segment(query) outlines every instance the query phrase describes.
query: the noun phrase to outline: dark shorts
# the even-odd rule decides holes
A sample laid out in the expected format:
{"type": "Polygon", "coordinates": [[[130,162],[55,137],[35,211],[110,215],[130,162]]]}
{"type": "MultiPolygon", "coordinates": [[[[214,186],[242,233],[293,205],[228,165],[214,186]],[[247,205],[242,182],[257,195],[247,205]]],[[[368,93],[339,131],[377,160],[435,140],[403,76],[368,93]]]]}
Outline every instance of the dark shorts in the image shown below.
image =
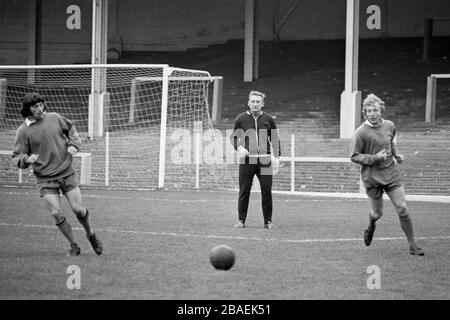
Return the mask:
{"type": "Polygon", "coordinates": [[[401,181],[397,180],[386,185],[375,185],[368,187],[364,188],[366,189],[366,193],[370,199],[378,199],[382,198],[384,192],[388,193],[401,187],[402,185],[401,181]]]}
{"type": "Polygon", "coordinates": [[[37,183],[41,198],[47,194],[59,194],[61,190],[62,194],[64,194],[71,191],[78,187],[79,187],[79,183],[75,173],[66,177],[51,181],[41,182],[37,183]]]}

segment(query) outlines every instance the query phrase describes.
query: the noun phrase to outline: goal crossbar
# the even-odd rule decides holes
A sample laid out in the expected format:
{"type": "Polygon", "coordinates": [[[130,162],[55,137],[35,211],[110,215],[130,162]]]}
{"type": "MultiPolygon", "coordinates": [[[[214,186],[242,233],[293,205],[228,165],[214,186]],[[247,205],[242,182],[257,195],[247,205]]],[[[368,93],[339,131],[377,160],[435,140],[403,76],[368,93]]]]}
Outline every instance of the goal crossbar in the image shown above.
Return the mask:
{"type": "Polygon", "coordinates": [[[34,66],[24,65],[17,65],[1,66],[1,69],[5,70],[12,69],[16,69],[14,70],[20,69],[29,70],[31,66],[34,69],[75,69],[98,68],[161,68],[170,67],[166,64],[78,64],[74,65],[32,65],[34,66]]]}

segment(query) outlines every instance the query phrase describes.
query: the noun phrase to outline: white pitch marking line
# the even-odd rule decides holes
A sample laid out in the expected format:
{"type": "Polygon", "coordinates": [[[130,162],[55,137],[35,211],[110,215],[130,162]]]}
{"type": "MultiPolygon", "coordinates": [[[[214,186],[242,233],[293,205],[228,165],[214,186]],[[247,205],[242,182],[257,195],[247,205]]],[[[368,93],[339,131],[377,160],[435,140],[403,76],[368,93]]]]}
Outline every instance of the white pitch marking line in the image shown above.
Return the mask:
{"type": "MultiPolygon", "coordinates": [[[[364,194],[352,193],[335,193],[297,192],[293,193],[285,191],[274,191],[274,196],[279,195],[291,196],[294,197],[299,196],[302,198],[296,199],[276,199],[277,202],[297,202],[301,201],[320,202],[326,201],[328,202],[335,201],[342,202],[365,201],[366,197],[364,194]],[[308,199],[308,197],[318,198],[320,199],[308,199]]],[[[165,201],[192,202],[190,203],[203,202],[227,202],[236,201],[233,199],[221,199],[217,200],[207,199],[180,199],[176,200],[164,198],[163,199],[143,197],[137,197],[139,198],[131,197],[108,196],[98,195],[86,195],[83,197],[88,197],[106,199],[140,199],[146,201],[158,201],[162,202],[165,201]]],[[[411,201],[438,203],[450,203],[450,197],[437,195],[436,196],[428,195],[406,195],[406,200],[411,201]]],[[[29,192],[0,192],[0,194],[28,195],[32,193],[29,192]]],[[[387,201],[388,197],[386,195],[382,198],[387,201]]],[[[251,201],[257,200],[258,199],[253,199],[251,201]]]]}
{"type": "MultiPolygon", "coordinates": [[[[232,236],[210,235],[188,234],[184,233],[162,232],[143,231],[135,230],[123,230],[108,228],[104,229],[98,228],[97,230],[104,232],[121,233],[126,233],[146,235],[165,236],[179,237],[202,238],[224,239],[229,240],[265,241],[271,242],[290,243],[313,243],[344,242],[349,242],[362,241],[362,238],[350,238],[306,239],[284,239],[268,238],[254,237],[232,236]]],[[[12,223],[0,222],[0,226],[31,228],[36,228],[55,229],[56,226],[24,224],[20,223],[12,223]]],[[[416,237],[417,240],[439,240],[450,239],[450,236],[433,236],[429,237],[416,237]]],[[[407,238],[401,237],[378,237],[380,238],[373,238],[378,241],[387,241],[404,240],[407,238]]],[[[75,230],[85,230],[82,228],[72,227],[75,230]]]]}

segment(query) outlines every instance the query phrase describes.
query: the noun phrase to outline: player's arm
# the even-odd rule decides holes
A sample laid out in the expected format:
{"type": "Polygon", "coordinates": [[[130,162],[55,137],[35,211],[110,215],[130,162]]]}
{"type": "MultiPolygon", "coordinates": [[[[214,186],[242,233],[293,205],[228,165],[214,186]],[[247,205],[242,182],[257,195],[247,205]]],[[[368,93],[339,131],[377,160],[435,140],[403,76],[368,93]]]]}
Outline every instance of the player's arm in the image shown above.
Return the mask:
{"type": "Polygon", "coordinates": [[[397,137],[395,129],[394,128],[393,137],[391,141],[391,146],[392,156],[395,158],[398,163],[402,163],[403,159],[404,161],[404,156],[401,154],[400,154],[397,143],[397,137]]]}
{"type": "Polygon", "coordinates": [[[232,134],[230,136],[230,142],[233,146],[233,147],[237,152],[239,145],[239,131],[240,127],[239,122],[239,117],[237,117],[234,122],[234,126],[232,134]]]}
{"type": "Polygon", "coordinates": [[[37,160],[38,156],[37,154],[33,154],[29,155],[30,151],[29,145],[27,144],[26,139],[22,131],[18,130],[15,139],[13,146],[13,154],[12,152],[13,161],[18,168],[24,169],[28,168],[30,164],[34,163],[37,160]]]}
{"type": "Polygon", "coordinates": [[[279,131],[277,128],[275,121],[271,117],[270,121],[271,127],[270,136],[270,140],[271,146],[273,150],[273,153],[272,153],[274,157],[279,158],[281,155],[281,141],[279,133],[279,131]]]}
{"type": "Polygon", "coordinates": [[[363,165],[373,165],[381,161],[386,160],[387,156],[386,150],[384,148],[375,154],[367,154],[363,153],[363,149],[364,139],[362,135],[357,133],[352,137],[351,148],[351,154],[350,158],[352,162],[357,163],[363,165]]]}
{"type": "Polygon", "coordinates": [[[67,150],[70,154],[75,155],[81,148],[81,139],[76,129],[71,122],[71,121],[61,116],[59,118],[63,133],[65,134],[69,141],[68,142],[68,148],[67,150]]]}
{"type": "Polygon", "coordinates": [[[241,157],[246,156],[250,153],[248,151],[245,147],[245,133],[243,129],[241,127],[241,123],[239,115],[235,120],[233,132],[230,137],[230,141],[234,148],[240,155],[241,157]]]}
{"type": "Polygon", "coordinates": [[[270,127],[271,126],[269,138],[270,138],[271,158],[272,166],[274,175],[278,173],[280,168],[281,145],[280,134],[279,136],[279,131],[273,118],[269,118],[270,123],[270,127]]]}

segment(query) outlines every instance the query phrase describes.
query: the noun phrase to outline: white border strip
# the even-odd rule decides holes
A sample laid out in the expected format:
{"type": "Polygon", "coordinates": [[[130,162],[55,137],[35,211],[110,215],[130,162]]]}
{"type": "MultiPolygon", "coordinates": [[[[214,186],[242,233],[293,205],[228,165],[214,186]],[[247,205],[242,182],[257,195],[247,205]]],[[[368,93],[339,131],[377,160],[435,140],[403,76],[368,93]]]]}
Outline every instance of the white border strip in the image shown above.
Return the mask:
{"type": "MultiPolygon", "coordinates": [[[[351,199],[354,198],[363,199],[367,199],[367,195],[364,193],[337,193],[315,192],[302,192],[280,191],[272,191],[276,194],[290,195],[309,196],[320,197],[343,198],[351,199]]],[[[450,196],[445,196],[423,195],[406,195],[405,197],[407,201],[432,202],[450,203],[450,196]]],[[[389,200],[389,198],[385,193],[383,196],[384,199],[389,200]]]]}
{"type": "MultiPolygon", "coordinates": [[[[357,199],[367,199],[367,195],[363,193],[337,193],[315,192],[307,192],[277,191],[272,190],[272,193],[287,196],[298,196],[324,198],[331,198],[344,200],[357,199]]],[[[410,201],[440,203],[450,203],[450,196],[417,195],[406,195],[406,200],[410,201]]],[[[198,200],[194,199],[190,200],[174,199],[165,199],[170,201],[196,202],[225,201],[237,201],[234,199],[226,199],[220,200],[216,199],[208,200],[198,200]]],[[[0,184],[0,188],[34,189],[35,185],[4,185],[0,184]]],[[[173,190],[172,192],[199,192],[212,193],[218,191],[212,190],[173,190]]],[[[120,191],[120,189],[110,188],[103,188],[101,187],[89,189],[89,186],[84,186],[85,190],[97,190],[101,191],[116,190],[120,191]]],[[[100,198],[116,198],[118,197],[113,197],[98,195],[92,195],[85,192],[83,197],[100,198]]],[[[139,192],[144,191],[154,192],[154,189],[124,189],[124,191],[130,192],[137,191],[139,192]]],[[[0,191],[0,194],[28,194],[31,192],[4,192],[0,191]]],[[[236,189],[228,189],[223,192],[235,193],[239,191],[236,189]]],[[[252,190],[251,193],[260,193],[260,190],[252,190]]],[[[384,194],[382,199],[389,200],[388,196],[384,194]]],[[[144,197],[144,198],[153,200],[153,198],[144,197]]],[[[299,201],[305,201],[305,199],[299,199],[299,201]]],[[[165,200],[163,199],[157,199],[160,200],[165,200]]],[[[171,192],[171,190],[167,191],[171,192]]]]}

